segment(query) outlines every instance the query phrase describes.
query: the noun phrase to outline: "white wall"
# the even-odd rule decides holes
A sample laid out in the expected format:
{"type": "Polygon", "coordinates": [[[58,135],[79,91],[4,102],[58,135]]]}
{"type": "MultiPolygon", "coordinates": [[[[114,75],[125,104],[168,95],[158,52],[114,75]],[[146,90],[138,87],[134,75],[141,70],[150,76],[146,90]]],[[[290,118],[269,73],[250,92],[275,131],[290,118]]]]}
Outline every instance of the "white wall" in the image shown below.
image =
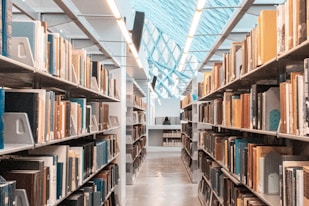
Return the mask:
{"type": "Polygon", "coordinates": [[[161,105],[159,104],[157,99],[153,100],[155,101],[155,116],[158,117],[166,117],[164,116],[173,117],[179,117],[180,115],[180,99],[173,99],[167,98],[165,99],[160,99],[161,103],[161,105]]]}

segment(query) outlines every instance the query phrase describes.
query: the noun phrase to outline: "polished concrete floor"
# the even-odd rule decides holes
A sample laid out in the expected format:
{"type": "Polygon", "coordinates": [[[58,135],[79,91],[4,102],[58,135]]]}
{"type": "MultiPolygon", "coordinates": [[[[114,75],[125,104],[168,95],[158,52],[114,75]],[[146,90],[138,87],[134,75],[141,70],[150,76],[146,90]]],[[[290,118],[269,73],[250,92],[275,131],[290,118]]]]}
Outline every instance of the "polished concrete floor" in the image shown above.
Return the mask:
{"type": "Polygon", "coordinates": [[[196,206],[200,206],[200,203],[197,197],[197,184],[192,184],[181,159],[180,152],[148,152],[140,170],[140,171],[135,181],[134,185],[128,185],[126,188],[126,206],[196,206]]]}

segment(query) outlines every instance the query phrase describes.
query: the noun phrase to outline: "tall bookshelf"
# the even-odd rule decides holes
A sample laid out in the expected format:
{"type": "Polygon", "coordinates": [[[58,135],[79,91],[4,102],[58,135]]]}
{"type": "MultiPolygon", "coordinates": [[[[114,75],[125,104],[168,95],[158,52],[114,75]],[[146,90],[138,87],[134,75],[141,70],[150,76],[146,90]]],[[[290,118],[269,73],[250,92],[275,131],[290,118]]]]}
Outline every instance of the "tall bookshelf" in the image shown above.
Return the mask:
{"type": "MultiPolygon", "coordinates": [[[[288,42],[287,36],[285,36],[287,43],[282,38],[282,23],[284,19],[281,12],[284,6],[279,5],[272,15],[277,16],[281,22],[276,29],[273,25],[264,30],[259,27],[260,21],[275,22],[277,17],[264,17],[269,14],[264,13],[258,23],[242,42],[242,50],[236,49],[236,43],[232,45],[230,53],[225,55],[222,62],[214,63],[212,72],[205,74],[204,82],[199,84],[199,117],[199,124],[206,129],[199,130],[199,150],[198,154],[199,166],[202,171],[202,178],[199,182],[199,190],[198,195],[202,205],[230,205],[239,200],[246,202],[248,197],[262,205],[286,205],[290,202],[296,202],[301,205],[306,205],[308,200],[301,187],[307,187],[307,183],[300,176],[298,180],[292,176],[288,176],[294,173],[297,165],[300,173],[307,175],[308,156],[308,136],[307,131],[308,123],[305,117],[308,114],[306,100],[308,93],[308,55],[303,52],[309,48],[308,38],[301,38],[293,42],[288,42]],[[278,42],[278,47],[261,41],[264,46],[254,44],[261,37],[253,36],[257,34],[255,29],[260,29],[257,33],[270,32],[268,36],[273,35],[274,42],[278,42]],[[271,167],[275,167],[272,176],[276,176],[277,180],[267,178],[271,167]],[[261,56],[270,51],[268,58],[261,62],[261,56]],[[252,43],[252,47],[243,46],[248,42],[248,37],[252,43]],[[237,191],[235,196],[229,196],[229,191],[237,191]],[[244,55],[240,58],[236,51],[242,51],[244,55]],[[235,65],[227,64],[229,60],[234,61],[235,65]],[[290,154],[295,155],[291,160],[287,160],[290,154]],[[292,188],[288,181],[295,181],[292,188]],[[271,117],[271,122],[265,117],[271,117]],[[292,195],[298,190],[298,195],[292,195]],[[266,153],[261,155],[261,150],[266,153]]],[[[298,15],[302,8],[298,8],[297,12],[291,16],[298,15]]],[[[291,3],[294,1],[287,1],[286,4],[291,3]]],[[[294,33],[290,37],[296,38],[294,33]]]]}
{"type": "Polygon", "coordinates": [[[126,183],[131,186],[134,182],[137,176],[143,161],[146,155],[146,141],[147,137],[146,122],[146,104],[144,101],[145,94],[144,93],[136,82],[132,79],[127,79],[127,101],[126,124],[126,183]]]}
{"type": "Polygon", "coordinates": [[[198,167],[198,138],[197,117],[198,113],[197,112],[197,103],[196,101],[192,101],[191,96],[192,95],[187,95],[181,102],[181,109],[182,107],[183,111],[181,114],[181,134],[182,144],[183,146],[181,152],[181,156],[188,173],[190,177],[192,182],[195,183],[198,181],[199,174],[198,167]]]}
{"type": "MultiPolygon", "coordinates": [[[[21,60],[14,53],[11,58],[0,56],[1,65],[0,70],[1,86],[14,89],[25,88],[31,90],[45,90],[62,96],[60,101],[64,100],[68,101],[75,97],[86,101],[83,115],[87,114],[87,127],[82,127],[82,131],[72,132],[78,126],[70,120],[71,131],[66,135],[57,137],[57,135],[47,137],[42,141],[38,142],[33,139],[35,134],[31,133],[31,122],[24,113],[4,113],[4,149],[0,149],[0,157],[27,158],[34,154],[38,155],[56,147],[66,147],[70,150],[82,143],[91,143],[93,151],[85,152],[84,157],[90,157],[87,175],[83,176],[79,172],[78,181],[72,186],[68,177],[65,181],[64,176],[70,175],[72,163],[70,157],[66,162],[69,166],[66,172],[63,168],[63,182],[69,181],[61,186],[63,193],[53,200],[46,200],[48,205],[67,205],[70,200],[80,196],[84,198],[88,195],[98,200],[95,205],[121,205],[123,196],[119,198],[123,190],[122,160],[123,151],[122,147],[123,143],[121,138],[125,132],[122,122],[124,122],[123,113],[124,103],[125,94],[122,89],[124,88],[122,81],[125,71],[119,67],[124,58],[114,58],[107,47],[98,40],[100,36],[95,24],[89,23],[89,19],[80,16],[76,17],[76,12],[84,6],[77,2],[68,5],[64,1],[46,2],[46,5],[34,6],[37,2],[33,1],[27,5],[20,2],[13,2],[21,10],[13,15],[13,19],[20,20],[25,15],[35,20],[43,20],[47,22],[49,32],[55,33],[63,28],[51,26],[56,20],[46,11],[53,8],[59,16],[56,21],[62,22],[62,17],[67,21],[71,19],[69,26],[64,26],[61,36],[67,40],[68,45],[71,44],[73,49],[84,49],[89,62],[99,62],[107,57],[112,61],[106,61],[101,65],[109,72],[104,81],[109,82],[108,90],[103,91],[93,72],[88,73],[89,77],[84,84],[76,80],[73,69],[68,63],[72,57],[69,53],[64,60],[69,65],[66,71],[73,72],[71,76],[66,73],[62,76],[52,75],[46,68],[27,64],[31,59],[21,60]],[[94,191],[87,194],[86,190],[95,188],[93,181],[101,175],[107,175],[109,183],[104,192],[94,191]],[[86,113],[86,108],[95,110],[89,106],[93,103],[106,105],[104,122],[95,117],[95,113],[86,113]],[[106,148],[99,148],[100,141],[107,136],[111,137],[107,141],[106,148]],[[70,31],[84,39],[80,41],[72,37],[70,31]],[[88,50],[92,45],[92,49],[88,50]]],[[[123,37],[119,32],[113,36],[120,41],[123,37]]],[[[12,39],[12,49],[16,49],[16,39],[12,39]]],[[[113,47],[113,51],[121,51],[122,46],[113,47]]],[[[80,168],[83,160],[75,157],[78,162],[80,168]]],[[[25,193],[18,191],[17,193],[22,197],[25,193]]],[[[44,121],[48,120],[50,116],[46,115],[44,121]]],[[[118,27],[116,19],[113,26],[118,27]]],[[[25,52],[31,51],[26,46],[25,52]]],[[[57,183],[49,181],[50,185],[57,183]]],[[[41,187],[36,189],[41,192],[41,187]]],[[[67,119],[73,119],[70,115],[67,119]]],[[[42,201],[39,205],[43,205],[42,201]]]]}

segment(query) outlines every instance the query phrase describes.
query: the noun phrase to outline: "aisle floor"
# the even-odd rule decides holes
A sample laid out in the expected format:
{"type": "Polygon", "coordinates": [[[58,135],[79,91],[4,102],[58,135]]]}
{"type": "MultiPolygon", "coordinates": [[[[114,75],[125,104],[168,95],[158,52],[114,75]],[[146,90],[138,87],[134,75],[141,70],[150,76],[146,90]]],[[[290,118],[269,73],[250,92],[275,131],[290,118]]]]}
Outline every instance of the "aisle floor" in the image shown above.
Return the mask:
{"type": "Polygon", "coordinates": [[[197,197],[197,184],[192,184],[180,156],[180,152],[148,152],[140,170],[134,185],[127,185],[126,190],[126,206],[166,206],[164,205],[173,206],[200,206],[200,203],[197,197]]]}

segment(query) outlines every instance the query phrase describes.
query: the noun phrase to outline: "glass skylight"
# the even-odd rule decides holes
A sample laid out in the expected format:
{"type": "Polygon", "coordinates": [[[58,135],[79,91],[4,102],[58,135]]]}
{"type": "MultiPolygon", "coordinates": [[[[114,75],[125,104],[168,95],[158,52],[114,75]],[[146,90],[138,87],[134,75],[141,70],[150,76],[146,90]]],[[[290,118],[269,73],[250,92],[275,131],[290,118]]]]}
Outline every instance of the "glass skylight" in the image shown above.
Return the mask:
{"type": "MultiPolygon", "coordinates": [[[[146,56],[148,59],[150,76],[158,76],[155,91],[158,97],[179,97],[199,68],[201,64],[209,54],[216,43],[221,36],[226,26],[241,7],[247,1],[243,0],[206,0],[200,21],[189,50],[185,65],[181,71],[177,70],[183,51],[197,3],[197,0],[130,0],[134,10],[144,12],[146,17],[143,36],[143,47],[146,48],[146,56]]],[[[234,31],[244,34],[250,31],[255,24],[257,17],[257,13],[266,6],[284,2],[284,0],[273,0],[271,1],[257,0],[252,3],[258,5],[252,8],[254,12],[251,11],[243,16],[248,19],[242,19],[239,27],[237,24],[234,31]],[[243,25],[247,28],[243,28],[240,32],[235,30],[243,25]]],[[[222,53],[227,51],[232,41],[228,37],[222,44],[221,52],[212,55],[211,61],[222,60],[222,53]]]]}

